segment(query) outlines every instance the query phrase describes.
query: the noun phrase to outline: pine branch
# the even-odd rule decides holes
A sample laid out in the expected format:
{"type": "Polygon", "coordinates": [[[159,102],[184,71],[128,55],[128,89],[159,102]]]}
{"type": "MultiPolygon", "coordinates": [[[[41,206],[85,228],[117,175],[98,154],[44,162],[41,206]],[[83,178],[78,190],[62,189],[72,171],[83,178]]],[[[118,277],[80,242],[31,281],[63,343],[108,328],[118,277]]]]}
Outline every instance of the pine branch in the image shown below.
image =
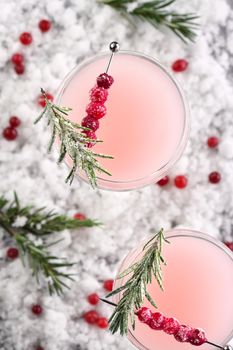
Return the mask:
{"type": "Polygon", "coordinates": [[[109,320],[110,326],[110,332],[114,333],[120,330],[120,334],[123,335],[127,334],[129,322],[131,322],[132,328],[135,329],[135,311],[141,307],[145,297],[156,309],[158,307],[150,295],[147,291],[147,285],[152,282],[153,277],[163,291],[162,265],[166,265],[162,255],[162,248],[163,242],[169,242],[165,239],[163,229],[161,229],[143,248],[143,257],[137,262],[132,265],[117,277],[121,279],[127,276],[130,276],[124,285],[116,289],[106,296],[109,297],[118,294],[122,296],[109,320]]]}
{"type": "Polygon", "coordinates": [[[42,88],[41,90],[46,102],[46,106],[35,122],[35,124],[40,121],[43,117],[47,117],[48,121],[48,125],[50,125],[52,130],[51,138],[49,144],[48,151],[52,151],[51,150],[57,137],[60,142],[60,149],[58,163],[61,163],[67,155],[72,161],[72,167],[66,179],[66,182],[72,183],[77,169],[84,171],[93,189],[97,186],[97,173],[103,173],[111,177],[111,174],[100,165],[98,158],[103,158],[114,159],[110,156],[101,154],[90,151],[86,145],[89,143],[95,144],[102,141],[98,140],[94,140],[87,137],[85,135],[82,131],[90,129],[80,126],[79,124],[75,123],[68,119],[68,115],[71,109],[66,107],[62,107],[54,104],[47,99],[45,91],[42,88]]]}
{"type": "Polygon", "coordinates": [[[49,244],[46,243],[46,238],[55,232],[59,232],[68,229],[77,229],[83,227],[91,227],[100,225],[100,223],[91,219],[81,220],[73,219],[66,216],[57,214],[52,211],[47,211],[43,208],[36,209],[32,206],[21,207],[17,194],[15,192],[14,199],[11,203],[1,195],[0,200],[0,225],[14,240],[19,249],[23,264],[29,266],[33,275],[39,284],[41,275],[45,278],[50,294],[57,293],[58,295],[62,294],[64,288],[69,288],[65,281],[67,279],[72,280],[72,274],[63,271],[73,266],[74,264],[56,256],[52,256],[49,252],[49,248],[60,241],[55,241],[49,244]]]}
{"type": "Polygon", "coordinates": [[[194,41],[196,35],[196,31],[200,25],[195,21],[200,17],[194,13],[181,14],[169,9],[169,6],[173,4],[177,0],[154,0],[143,2],[139,5],[133,0],[98,0],[102,3],[110,6],[119,11],[126,16],[130,16],[137,17],[139,20],[146,21],[152,25],[157,28],[164,26],[168,28],[182,40],[186,43],[190,40],[190,41],[194,41]],[[135,3],[135,8],[130,11],[130,7],[135,3]]]}

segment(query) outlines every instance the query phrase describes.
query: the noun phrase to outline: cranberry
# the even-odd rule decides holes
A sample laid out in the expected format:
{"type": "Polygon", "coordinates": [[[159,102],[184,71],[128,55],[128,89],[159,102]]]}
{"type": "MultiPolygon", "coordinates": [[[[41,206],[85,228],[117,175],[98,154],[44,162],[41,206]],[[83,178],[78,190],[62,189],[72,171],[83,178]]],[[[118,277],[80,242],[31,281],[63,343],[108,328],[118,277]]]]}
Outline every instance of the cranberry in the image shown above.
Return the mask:
{"type": "Polygon", "coordinates": [[[186,70],[188,66],[188,61],[184,59],[178,59],[174,62],[173,62],[172,66],[172,70],[176,72],[182,72],[186,70]]]}
{"type": "Polygon", "coordinates": [[[39,21],[38,26],[41,31],[42,32],[46,32],[50,30],[51,26],[51,21],[50,21],[46,19],[43,19],[39,21]]]}
{"type": "Polygon", "coordinates": [[[113,287],[114,281],[111,279],[107,280],[105,280],[103,285],[104,289],[108,291],[112,291],[113,289],[113,287]]]}
{"type": "Polygon", "coordinates": [[[137,311],[136,315],[137,313],[138,318],[140,321],[140,322],[149,324],[150,321],[152,317],[152,314],[151,310],[146,307],[142,307],[137,311]]]}
{"type": "Polygon", "coordinates": [[[213,184],[216,184],[220,182],[221,180],[221,176],[219,172],[215,171],[213,173],[212,171],[209,175],[209,182],[213,184]]]}
{"type": "Polygon", "coordinates": [[[9,123],[12,128],[16,128],[17,127],[21,124],[21,120],[16,116],[11,116],[9,120],[9,123]]]}
{"type": "Polygon", "coordinates": [[[23,63],[16,65],[14,67],[15,72],[19,75],[22,75],[24,73],[25,69],[25,67],[23,63]]]}
{"type": "Polygon", "coordinates": [[[185,342],[189,341],[189,337],[191,329],[191,327],[185,325],[181,325],[178,330],[176,334],[174,335],[175,339],[179,342],[185,342]]]}
{"type": "Polygon", "coordinates": [[[186,177],[183,175],[178,175],[177,177],[176,175],[174,182],[176,187],[180,189],[182,189],[186,187],[188,183],[188,181],[187,177],[186,177]]]}
{"type": "Polygon", "coordinates": [[[93,310],[91,310],[87,312],[83,315],[84,320],[88,323],[91,324],[96,324],[99,319],[99,313],[98,315],[97,311],[93,310]]]}
{"type": "Polygon", "coordinates": [[[25,32],[21,34],[19,38],[20,42],[24,45],[30,45],[32,42],[32,37],[31,33],[27,32],[25,32]]]}
{"type": "Polygon", "coordinates": [[[14,128],[10,127],[6,127],[3,131],[3,136],[6,140],[11,141],[15,140],[17,138],[18,134],[17,130],[14,128]]]}
{"type": "Polygon", "coordinates": [[[174,318],[166,318],[165,323],[163,329],[164,332],[171,335],[177,333],[177,332],[179,329],[180,325],[178,320],[174,318]]]}
{"type": "Polygon", "coordinates": [[[151,328],[155,330],[163,330],[166,320],[166,319],[161,313],[157,312],[152,314],[152,317],[149,323],[150,328],[151,328]]]}
{"type": "Polygon", "coordinates": [[[209,137],[207,141],[207,144],[209,148],[216,148],[218,146],[219,142],[219,138],[212,136],[214,137],[209,137]]]}
{"type": "Polygon", "coordinates": [[[97,326],[100,328],[104,329],[108,328],[108,322],[107,318],[103,317],[100,317],[97,322],[97,326]]]}
{"type": "Polygon", "coordinates": [[[167,185],[168,184],[170,179],[168,178],[170,177],[166,176],[164,177],[157,182],[158,185],[162,187],[167,185]]]}
{"type": "Polygon", "coordinates": [[[17,66],[18,65],[22,64],[24,62],[24,58],[23,54],[19,53],[16,53],[12,55],[11,60],[12,63],[17,66]]]}
{"type": "Polygon", "coordinates": [[[93,131],[96,131],[99,127],[99,123],[98,119],[95,118],[91,116],[87,116],[83,119],[82,124],[82,126],[90,129],[93,131]]]}
{"type": "Polygon", "coordinates": [[[86,108],[86,111],[88,115],[93,117],[97,119],[100,119],[104,117],[106,113],[106,108],[103,104],[95,102],[91,102],[86,108]]]}
{"type": "Polygon", "coordinates": [[[227,247],[231,250],[233,251],[233,242],[224,242],[227,247]]]}
{"type": "Polygon", "coordinates": [[[76,219],[82,221],[86,220],[86,216],[83,214],[81,213],[77,213],[73,216],[75,220],[76,219]]]}
{"type": "MultiPolygon", "coordinates": [[[[46,102],[43,94],[41,94],[38,98],[38,103],[40,106],[44,108],[46,106],[46,102]]],[[[54,98],[52,94],[48,93],[46,93],[46,96],[48,100],[52,102],[54,98]]]]}
{"type": "Polygon", "coordinates": [[[10,247],[7,251],[6,253],[7,257],[8,258],[13,260],[17,258],[19,254],[19,252],[17,248],[10,247]]]}
{"type": "MultiPolygon", "coordinates": [[[[83,131],[83,132],[88,139],[95,140],[97,139],[95,132],[91,130],[87,131],[83,131]]],[[[85,146],[86,145],[89,148],[93,147],[95,144],[95,142],[86,142],[85,146]]]]}
{"type": "Polygon", "coordinates": [[[97,78],[97,83],[98,87],[103,87],[104,89],[108,89],[112,85],[114,81],[113,77],[107,74],[107,73],[104,73],[100,74],[97,78]]]}
{"type": "Polygon", "coordinates": [[[106,102],[108,95],[108,91],[102,87],[95,86],[92,90],[91,88],[90,95],[91,101],[96,102],[102,103],[106,102]]]}
{"type": "Polygon", "coordinates": [[[31,310],[34,315],[39,316],[43,313],[43,309],[41,305],[37,304],[33,304],[35,305],[32,305],[31,310]]]}
{"type": "Polygon", "coordinates": [[[87,299],[89,303],[93,305],[97,305],[99,302],[99,296],[95,293],[88,295],[87,299]]]}
{"type": "Polygon", "coordinates": [[[203,344],[207,341],[205,334],[206,333],[202,330],[197,328],[198,329],[192,329],[189,333],[189,342],[193,345],[199,346],[203,344]]]}
{"type": "Polygon", "coordinates": [[[39,346],[36,347],[35,350],[44,350],[44,348],[43,347],[39,345],[39,346]]]}

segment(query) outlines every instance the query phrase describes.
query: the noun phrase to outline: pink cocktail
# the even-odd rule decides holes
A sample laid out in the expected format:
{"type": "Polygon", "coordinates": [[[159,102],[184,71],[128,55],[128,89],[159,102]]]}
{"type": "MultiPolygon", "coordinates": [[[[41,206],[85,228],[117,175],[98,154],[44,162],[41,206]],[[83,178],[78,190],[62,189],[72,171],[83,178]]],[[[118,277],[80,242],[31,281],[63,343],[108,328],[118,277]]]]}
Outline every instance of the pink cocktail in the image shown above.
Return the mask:
{"type": "MultiPolygon", "coordinates": [[[[177,84],[160,64],[155,60],[142,54],[120,50],[113,58],[109,72],[114,79],[114,83],[111,87],[106,105],[108,114],[100,122],[100,127],[95,134],[104,142],[95,145],[92,150],[96,152],[111,155],[114,159],[104,159],[100,161],[103,167],[111,173],[111,177],[101,174],[98,178],[98,186],[105,189],[120,190],[127,190],[137,188],[157,181],[165,175],[170,167],[178,160],[186,144],[189,125],[186,106],[183,94],[177,84]]],[[[73,109],[69,115],[70,120],[80,123],[86,114],[85,110],[89,100],[89,91],[94,86],[97,76],[105,71],[109,58],[109,54],[101,54],[90,59],[77,66],[67,77],[60,88],[57,99],[57,104],[67,106],[73,109]]],[[[85,175],[78,171],[80,177],[86,180],[85,175]]]]}
{"type": "MultiPolygon", "coordinates": [[[[202,328],[205,332],[208,340],[212,342],[223,346],[227,344],[233,336],[233,300],[232,296],[233,286],[233,254],[225,245],[210,236],[194,231],[183,229],[177,229],[166,232],[165,236],[170,242],[170,244],[165,244],[163,250],[163,255],[168,265],[163,267],[164,283],[164,292],[159,288],[156,280],[146,288],[158,306],[158,310],[152,307],[146,299],[144,305],[149,308],[154,312],[158,311],[167,316],[176,318],[183,324],[196,328],[202,328]]],[[[148,325],[141,323],[137,318],[135,330],[129,329],[129,339],[136,347],[142,350],[194,350],[196,347],[190,344],[177,342],[174,337],[162,331],[152,330],[148,325]]],[[[123,271],[142,256],[142,248],[145,243],[145,241],[134,250],[128,254],[119,269],[119,273],[123,271]]],[[[216,348],[208,344],[204,344],[198,347],[204,350],[213,350],[216,348]]],[[[123,279],[115,281],[115,288],[125,283],[126,277],[123,279]]],[[[115,297],[115,302],[119,302],[119,297],[115,297]]]]}

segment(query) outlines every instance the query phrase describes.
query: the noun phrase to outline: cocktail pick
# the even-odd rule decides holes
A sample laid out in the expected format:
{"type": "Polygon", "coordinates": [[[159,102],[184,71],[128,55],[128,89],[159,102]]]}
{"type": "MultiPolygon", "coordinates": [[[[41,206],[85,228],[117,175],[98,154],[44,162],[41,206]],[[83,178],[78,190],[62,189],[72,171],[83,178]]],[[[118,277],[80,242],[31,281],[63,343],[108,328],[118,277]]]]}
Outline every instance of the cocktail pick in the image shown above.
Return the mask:
{"type": "MultiPolygon", "coordinates": [[[[222,346],[209,341],[205,341],[206,342],[203,344],[208,344],[213,346],[219,349],[226,350],[233,350],[233,348],[229,345],[225,345],[223,348],[222,346]]],[[[100,298],[101,301],[115,307],[117,306],[117,304],[110,301],[106,299],[102,298],[100,298]]]]}
{"type": "Polygon", "coordinates": [[[114,54],[115,53],[119,51],[120,47],[119,43],[115,41],[114,41],[110,43],[109,48],[111,52],[111,55],[106,69],[105,73],[108,73],[109,68],[111,64],[112,59],[114,54]]]}

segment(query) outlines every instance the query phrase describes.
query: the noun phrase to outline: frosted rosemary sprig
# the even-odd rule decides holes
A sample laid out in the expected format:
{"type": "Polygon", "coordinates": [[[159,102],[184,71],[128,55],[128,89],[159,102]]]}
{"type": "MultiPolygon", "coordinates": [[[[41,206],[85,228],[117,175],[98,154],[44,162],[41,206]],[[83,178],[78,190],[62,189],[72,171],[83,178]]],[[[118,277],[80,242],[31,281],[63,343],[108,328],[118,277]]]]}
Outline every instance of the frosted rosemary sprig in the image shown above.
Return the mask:
{"type": "Polygon", "coordinates": [[[57,240],[46,244],[46,238],[56,232],[62,231],[66,229],[77,229],[81,227],[90,227],[100,225],[100,223],[91,219],[81,220],[73,219],[66,216],[57,214],[52,211],[46,211],[45,208],[35,208],[32,206],[21,206],[16,193],[14,193],[14,200],[10,202],[2,196],[0,196],[0,227],[12,237],[20,251],[20,256],[24,265],[27,265],[31,270],[32,274],[39,283],[41,276],[44,276],[50,294],[57,293],[58,295],[62,294],[64,288],[69,288],[65,281],[67,279],[72,280],[72,274],[62,271],[63,268],[67,269],[73,266],[74,264],[62,258],[50,254],[49,247],[59,242],[57,240]]]}
{"type": "Polygon", "coordinates": [[[135,311],[141,307],[145,297],[154,307],[158,308],[150,295],[147,291],[147,285],[152,282],[152,278],[155,278],[160,288],[163,290],[163,285],[162,270],[161,266],[166,264],[162,256],[162,250],[163,242],[168,242],[165,238],[163,229],[151,238],[143,248],[143,257],[137,262],[132,265],[118,276],[118,279],[122,279],[126,276],[131,275],[130,276],[124,285],[114,290],[106,296],[108,297],[121,293],[121,298],[109,320],[110,326],[110,330],[113,334],[119,330],[121,335],[125,335],[128,331],[129,322],[130,320],[133,330],[135,327],[135,311]]]}
{"type": "Polygon", "coordinates": [[[84,171],[93,189],[97,186],[97,177],[96,173],[103,173],[112,176],[109,172],[100,165],[98,158],[106,158],[113,159],[112,156],[96,153],[90,150],[86,146],[86,144],[91,143],[103,142],[99,140],[93,140],[87,137],[81,131],[90,129],[83,127],[78,124],[73,122],[67,118],[71,108],[58,106],[47,99],[45,91],[41,88],[41,93],[43,94],[46,104],[45,108],[36,120],[35,124],[40,121],[43,117],[47,117],[48,123],[51,127],[52,133],[49,144],[48,151],[52,151],[51,150],[57,137],[60,142],[60,148],[58,162],[60,164],[67,155],[72,161],[72,167],[66,179],[66,182],[72,183],[76,170],[79,169],[84,171]]]}
{"type": "Polygon", "coordinates": [[[136,0],[98,0],[102,3],[110,6],[119,11],[127,17],[130,16],[136,17],[141,20],[149,22],[152,25],[157,28],[164,26],[170,29],[174,33],[182,40],[187,43],[189,40],[193,42],[196,36],[196,32],[195,32],[199,25],[196,21],[199,17],[198,15],[192,13],[182,14],[175,12],[168,7],[177,0],[153,0],[141,3],[137,5],[136,0]],[[130,5],[135,3],[135,7],[130,11],[130,5]]]}

